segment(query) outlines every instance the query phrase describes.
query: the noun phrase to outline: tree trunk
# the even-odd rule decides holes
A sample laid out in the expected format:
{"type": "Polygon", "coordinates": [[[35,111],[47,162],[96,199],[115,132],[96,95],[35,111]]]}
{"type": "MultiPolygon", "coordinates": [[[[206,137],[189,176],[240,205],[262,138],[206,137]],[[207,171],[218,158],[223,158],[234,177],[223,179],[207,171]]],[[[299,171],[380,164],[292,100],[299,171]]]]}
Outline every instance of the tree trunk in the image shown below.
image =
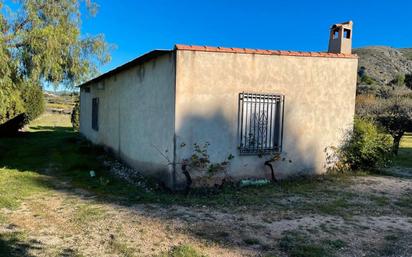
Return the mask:
{"type": "Polygon", "coordinates": [[[394,135],[393,148],[393,153],[396,155],[398,155],[398,152],[400,144],[401,139],[403,135],[403,133],[400,134],[395,136],[394,135]]]}

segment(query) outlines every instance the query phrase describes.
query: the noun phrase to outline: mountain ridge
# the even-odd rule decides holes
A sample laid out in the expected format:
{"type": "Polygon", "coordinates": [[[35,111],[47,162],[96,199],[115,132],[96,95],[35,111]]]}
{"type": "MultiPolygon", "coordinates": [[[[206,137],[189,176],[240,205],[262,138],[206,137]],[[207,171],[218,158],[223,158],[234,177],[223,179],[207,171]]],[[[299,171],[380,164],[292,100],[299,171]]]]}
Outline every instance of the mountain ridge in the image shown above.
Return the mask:
{"type": "Polygon", "coordinates": [[[357,48],[353,49],[353,53],[359,55],[359,71],[371,78],[380,84],[387,84],[393,80],[397,74],[412,74],[412,48],[395,48],[387,46],[366,46],[368,47],[357,48]]]}

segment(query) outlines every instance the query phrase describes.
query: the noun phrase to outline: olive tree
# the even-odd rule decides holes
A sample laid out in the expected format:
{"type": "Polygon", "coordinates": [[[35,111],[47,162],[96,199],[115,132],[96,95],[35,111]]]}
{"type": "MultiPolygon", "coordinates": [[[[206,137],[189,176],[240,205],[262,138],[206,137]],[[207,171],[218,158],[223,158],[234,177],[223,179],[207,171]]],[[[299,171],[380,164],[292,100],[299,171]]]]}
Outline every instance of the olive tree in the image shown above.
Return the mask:
{"type": "Polygon", "coordinates": [[[387,131],[393,137],[393,152],[397,155],[401,139],[405,133],[405,132],[412,131],[412,91],[404,87],[395,87],[387,91],[386,97],[377,97],[373,95],[363,95],[357,96],[357,101],[356,112],[358,116],[363,117],[371,118],[387,131]]]}
{"type": "Polygon", "coordinates": [[[399,96],[395,96],[388,99],[383,100],[380,105],[378,114],[376,117],[376,121],[380,124],[390,133],[393,138],[393,151],[396,155],[398,153],[400,142],[405,132],[412,131],[412,99],[405,97],[399,96]]]}

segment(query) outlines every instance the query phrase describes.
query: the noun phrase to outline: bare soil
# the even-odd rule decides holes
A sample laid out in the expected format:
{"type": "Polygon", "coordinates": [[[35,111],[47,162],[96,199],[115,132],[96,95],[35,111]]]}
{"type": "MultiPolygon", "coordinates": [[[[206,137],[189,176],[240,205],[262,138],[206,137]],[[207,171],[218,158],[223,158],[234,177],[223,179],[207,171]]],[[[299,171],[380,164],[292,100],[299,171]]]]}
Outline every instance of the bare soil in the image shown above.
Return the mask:
{"type": "Polygon", "coordinates": [[[0,223],[0,234],[21,233],[25,256],[154,256],[168,251],[174,246],[182,244],[190,244],[200,252],[209,256],[286,256],[290,255],[279,247],[279,243],[286,231],[295,231],[306,235],[316,243],[331,239],[344,241],[345,245],[336,250],[335,255],[340,256],[412,256],[412,211],[409,204],[412,190],[412,180],[406,177],[377,176],[354,177],[349,183],[337,184],[330,188],[331,192],[335,191],[337,197],[341,194],[351,192],[350,203],[355,202],[360,211],[346,210],[352,214],[347,216],[332,212],[326,215],[324,211],[306,210],[304,206],[295,204],[304,201],[322,202],[324,195],[314,193],[308,198],[297,193],[291,193],[279,201],[283,206],[267,204],[256,208],[240,205],[234,208],[193,205],[195,206],[152,204],[142,204],[127,206],[113,202],[102,202],[93,195],[84,190],[77,190],[66,183],[59,183],[53,192],[39,196],[28,198],[15,210],[1,209],[0,214],[6,217],[6,222],[0,223]],[[393,201],[406,201],[406,207],[391,211],[393,201]],[[368,195],[377,201],[368,201],[355,195],[368,195]],[[370,208],[376,208],[381,202],[383,211],[369,212],[370,208]],[[389,199],[391,205],[384,201],[389,199]]]}

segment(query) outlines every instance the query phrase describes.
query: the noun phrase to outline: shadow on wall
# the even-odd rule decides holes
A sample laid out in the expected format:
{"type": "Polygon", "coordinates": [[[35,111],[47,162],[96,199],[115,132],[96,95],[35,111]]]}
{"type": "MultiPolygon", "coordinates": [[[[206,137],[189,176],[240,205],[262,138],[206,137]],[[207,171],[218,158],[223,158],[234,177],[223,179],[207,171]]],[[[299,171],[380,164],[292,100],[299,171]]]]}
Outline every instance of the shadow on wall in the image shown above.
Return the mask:
{"type": "MultiPolygon", "coordinates": [[[[228,168],[228,175],[236,180],[244,178],[264,178],[271,179],[271,171],[269,167],[265,165],[266,161],[271,159],[273,155],[264,155],[260,157],[256,155],[239,155],[239,148],[238,119],[237,114],[231,118],[227,118],[222,110],[217,110],[210,115],[193,115],[182,119],[181,126],[177,128],[176,137],[176,159],[177,163],[181,163],[183,159],[189,159],[195,151],[194,144],[203,145],[209,142],[208,152],[211,163],[221,163],[230,155],[234,156],[228,168]]],[[[288,131],[284,131],[283,136],[284,147],[279,160],[272,163],[276,177],[281,179],[292,176],[301,175],[311,175],[324,164],[315,162],[320,159],[318,147],[313,144],[301,144],[302,137],[310,136],[298,133],[298,128],[289,128],[288,131]]],[[[176,171],[178,184],[182,183],[185,179],[181,171],[181,165],[177,165],[176,171]]],[[[316,143],[315,139],[309,141],[316,143]]]]}

